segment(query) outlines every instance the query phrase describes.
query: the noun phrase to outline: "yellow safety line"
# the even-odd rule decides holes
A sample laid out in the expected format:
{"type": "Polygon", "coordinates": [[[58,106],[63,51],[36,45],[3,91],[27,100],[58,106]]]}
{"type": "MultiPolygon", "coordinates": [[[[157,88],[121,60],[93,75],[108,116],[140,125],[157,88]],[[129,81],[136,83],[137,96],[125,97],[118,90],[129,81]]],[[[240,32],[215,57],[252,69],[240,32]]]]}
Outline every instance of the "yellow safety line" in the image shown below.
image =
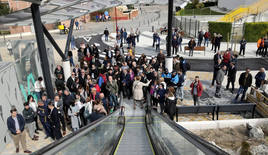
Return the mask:
{"type": "Polygon", "coordinates": [[[146,122],[128,122],[125,124],[144,124],[146,122]]]}
{"type": "Polygon", "coordinates": [[[154,155],[155,155],[155,152],[152,145],[151,140],[148,134],[148,132],[146,128],[145,126],[145,128],[147,137],[149,141],[151,150],[153,154],[154,155]]]}
{"type": "Polygon", "coordinates": [[[114,155],[116,155],[121,142],[123,136],[125,131],[125,127],[124,126],[123,132],[119,140],[118,144],[114,153],[114,155]]]}

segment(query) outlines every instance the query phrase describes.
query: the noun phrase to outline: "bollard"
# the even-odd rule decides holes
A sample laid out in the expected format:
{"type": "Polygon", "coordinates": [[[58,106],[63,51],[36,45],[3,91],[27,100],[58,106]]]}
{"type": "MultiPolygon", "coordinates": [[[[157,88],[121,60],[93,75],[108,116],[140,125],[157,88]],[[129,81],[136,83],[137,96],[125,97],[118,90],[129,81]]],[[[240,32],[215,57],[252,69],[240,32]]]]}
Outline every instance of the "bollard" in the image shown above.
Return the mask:
{"type": "Polygon", "coordinates": [[[152,32],[154,32],[154,26],[152,26],[152,32]]]}

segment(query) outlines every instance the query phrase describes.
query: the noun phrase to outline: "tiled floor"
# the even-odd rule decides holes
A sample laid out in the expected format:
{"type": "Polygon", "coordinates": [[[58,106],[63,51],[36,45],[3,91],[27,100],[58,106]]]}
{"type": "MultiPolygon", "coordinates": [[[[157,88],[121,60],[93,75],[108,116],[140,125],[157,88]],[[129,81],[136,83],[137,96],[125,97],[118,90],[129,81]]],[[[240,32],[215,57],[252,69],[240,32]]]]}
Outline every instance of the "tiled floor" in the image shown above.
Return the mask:
{"type": "MultiPolygon", "coordinates": [[[[28,149],[33,152],[38,150],[53,142],[54,141],[50,138],[44,139],[45,135],[43,131],[40,131],[38,135],[36,134],[38,137],[39,135],[39,139],[38,141],[34,141],[29,137],[27,131],[26,134],[26,139],[27,149],[28,149]]],[[[3,149],[3,150],[0,154],[1,155],[8,155],[17,154],[15,153],[16,149],[15,146],[12,140],[11,142],[6,145],[5,149],[3,149]]],[[[24,154],[20,143],[20,153],[18,154],[24,154]]],[[[68,135],[70,133],[72,133],[68,130],[67,129],[67,133],[66,135],[68,135]]]]}

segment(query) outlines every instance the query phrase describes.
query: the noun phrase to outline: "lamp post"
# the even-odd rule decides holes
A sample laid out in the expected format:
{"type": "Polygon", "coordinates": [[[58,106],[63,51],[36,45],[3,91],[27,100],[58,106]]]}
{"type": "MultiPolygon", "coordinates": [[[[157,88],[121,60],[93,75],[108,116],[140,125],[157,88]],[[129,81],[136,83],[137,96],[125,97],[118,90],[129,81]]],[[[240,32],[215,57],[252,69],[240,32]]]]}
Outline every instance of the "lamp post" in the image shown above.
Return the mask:
{"type": "Polygon", "coordinates": [[[165,62],[165,67],[167,68],[169,72],[172,72],[173,68],[173,58],[171,53],[171,49],[172,33],[172,28],[173,12],[173,0],[169,0],[168,9],[168,29],[167,44],[166,49],[167,47],[166,51],[167,49],[167,55],[165,60],[166,64],[165,62]]]}

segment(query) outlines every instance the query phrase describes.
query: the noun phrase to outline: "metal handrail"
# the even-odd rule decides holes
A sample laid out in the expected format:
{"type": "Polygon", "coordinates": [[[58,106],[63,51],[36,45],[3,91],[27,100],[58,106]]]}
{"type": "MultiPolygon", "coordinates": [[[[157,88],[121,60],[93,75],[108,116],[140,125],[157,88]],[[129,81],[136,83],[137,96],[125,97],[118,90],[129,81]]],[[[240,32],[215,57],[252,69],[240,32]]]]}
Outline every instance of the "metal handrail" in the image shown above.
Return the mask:
{"type": "Polygon", "coordinates": [[[164,117],[157,112],[153,111],[152,110],[152,114],[156,116],[162,120],[168,125],[176,132],[182,136],[195,146],[198,148],[207,155],[228,155],[228,153],[217,147],[218,146],[213,145],[205,140],[196,135],[178,124],[173,121],[170,120],[164,117]]]}
{"type": "Polygon", "coordinates": [[[114,116],[119,113],[120,109],[119,109],[110,114],[105,117],[101,118],[100,119],[89,124],[80,129],[76,132],[74,132],[64,137],[59,140],[52,143],[38,150],[31,154],[36,155],[42,155],[46,153],[50,153],[53,152],[52,154],[63,148],[71,143],[73,140],[78,139],[83,136],[85,135],[93,129],[100,125],[103,122],[107,120],[113,116],[114,116]]]}

